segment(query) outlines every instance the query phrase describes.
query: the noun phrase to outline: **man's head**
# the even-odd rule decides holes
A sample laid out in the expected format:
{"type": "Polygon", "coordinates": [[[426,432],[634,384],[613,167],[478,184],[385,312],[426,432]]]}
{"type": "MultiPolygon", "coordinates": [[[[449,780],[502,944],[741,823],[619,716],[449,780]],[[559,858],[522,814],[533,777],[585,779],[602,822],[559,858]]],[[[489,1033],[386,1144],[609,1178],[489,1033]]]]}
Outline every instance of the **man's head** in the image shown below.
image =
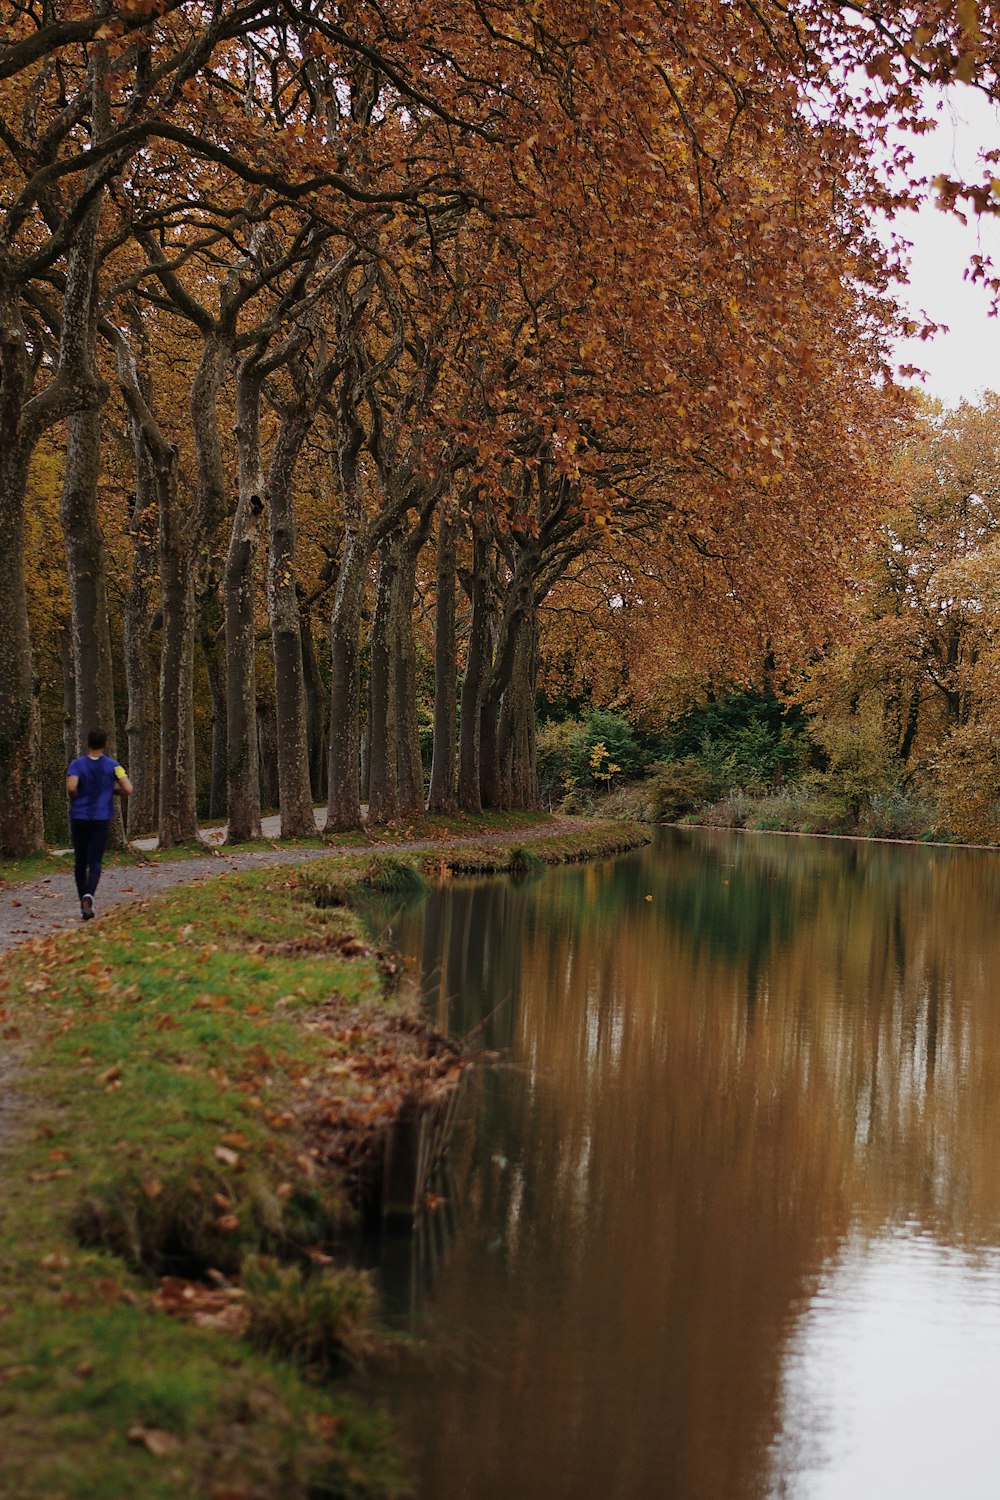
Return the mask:
{"type": "Polygon", "coordinates": [[[104,750],[107,744],[107,736],[106,732],[100,729],[93,729],[88,733],[87,742],[89,750],[104,750]]]}

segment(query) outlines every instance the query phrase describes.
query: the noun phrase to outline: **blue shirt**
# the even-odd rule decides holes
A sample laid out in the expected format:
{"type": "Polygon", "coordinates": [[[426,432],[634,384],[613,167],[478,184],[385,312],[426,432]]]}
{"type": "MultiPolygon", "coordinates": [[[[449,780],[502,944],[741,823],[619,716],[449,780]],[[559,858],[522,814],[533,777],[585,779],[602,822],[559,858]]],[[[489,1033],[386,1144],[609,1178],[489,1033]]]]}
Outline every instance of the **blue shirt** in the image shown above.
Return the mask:
{"type": "Polygon", "coordinates": [[[95,758],[85,755],[74,759],[67,769],[66,775],[79,777],[76,797],[71,800],[70,814],[73,819],[110,820],[114,813],[114,787],[119,763],[105,754],[95,758]]]}

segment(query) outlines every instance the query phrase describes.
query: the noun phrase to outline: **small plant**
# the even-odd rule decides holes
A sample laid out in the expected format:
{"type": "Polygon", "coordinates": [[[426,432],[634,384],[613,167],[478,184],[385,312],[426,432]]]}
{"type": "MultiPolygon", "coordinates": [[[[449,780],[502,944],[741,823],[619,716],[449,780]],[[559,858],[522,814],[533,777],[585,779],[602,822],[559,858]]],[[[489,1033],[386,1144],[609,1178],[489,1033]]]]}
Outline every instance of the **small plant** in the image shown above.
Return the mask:
{"type": "Polygon", "coordinates": [[[247,1257],[242,1278],[248,1322],[245,1336],[255,1346],[296,1360],[300,1364],[331,1374],[359,1365],[374,1348],[373,1323],[377,1299],[369,1278],[362,1272],[351,1269],[304,1272],[296,1266],[283,1267],[268,1258],[247,1257]]]}
{"type": "Polygon", "coordinates": [[[511,848],[509,857],[508,870],[511,875],[521,876],[534,874],[545,868],[543,859],[522,845],[516,845],[511,848]]]}
{"type": "Polygon", "coordinates": [[[371,862],[360,877],[360,883],[372,891],[387,895],[411,895],[424,893],[427,888],[427,880],[414,865],[393,856],[384,855],[371,862]]]}
{"type": "Polygon", "coordinates": [[[594,780],[608,787],[615,776],[620,773],[621,767],[611,759],[610,753],[603,742],[598,741],[591,748],[589,757],[590,773],[594,780]]]}

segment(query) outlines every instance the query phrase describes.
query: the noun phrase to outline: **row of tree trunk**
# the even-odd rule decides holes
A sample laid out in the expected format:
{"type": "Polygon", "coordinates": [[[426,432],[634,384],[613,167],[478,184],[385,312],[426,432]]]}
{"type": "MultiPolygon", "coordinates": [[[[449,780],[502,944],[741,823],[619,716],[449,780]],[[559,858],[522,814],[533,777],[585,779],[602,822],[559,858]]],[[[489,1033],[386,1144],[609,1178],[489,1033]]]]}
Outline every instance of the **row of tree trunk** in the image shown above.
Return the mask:
{"type": "MultiPolygon", "coordinates": [[[[244,490],[234,513],[224,567],[201,566],[198,587],[160,539],[159,558],[167,557],[160,610],[156,563],[157,529],[151,464],[138,464],[132,520],[132,585],[121,621],[128,712],[122,749],[136,790],[127,807],[129,836],[155,831],[166,846],[196,833],[185,799],[200,781],[210,817],[228,819],[230,842],[261,837],[261,807],[277,801],[284,837],[315,832],[314,804],[325,799],[331,829],[359,827],[366,803],[368,821],[381,824],[437,813],[537,806],[534,725],[538,657],[538,612],[529,591],[516,608],[497,591],[497,554],[487,522],[478,520],[468,545],[454,505],[426,502],[377,542],[356,538],[336,577],[330,639],[330,673],[323,674],[313,637],[313,614],[301,610],[296,585],[292,510],[269,485],[244,490]],[[414,624],[420,563],[435,587],[433,756],[425,776],[418,719],[418,652],[414,624]],[[199,650],[211,700],[211,765],[194,767],[194,652],[199,650]],[[256,594],[260,575],[266,579],[274,685],[271,709],[260,700],[256,684],[259,625],[256,594]],[[159,689],[157,693],[151,625],[159,642],[159,689]],[[460,551],[471,552],[471,568],[460,569],[460,551]],[[177,766],[175,751],[192,758],[177,766]]],[[[112,655],[101,534],[92,524],[66,528],[67,561],[75,612],[65,664],[76,742],[96,723],[107,727],[114,746],[112,655]]]]}

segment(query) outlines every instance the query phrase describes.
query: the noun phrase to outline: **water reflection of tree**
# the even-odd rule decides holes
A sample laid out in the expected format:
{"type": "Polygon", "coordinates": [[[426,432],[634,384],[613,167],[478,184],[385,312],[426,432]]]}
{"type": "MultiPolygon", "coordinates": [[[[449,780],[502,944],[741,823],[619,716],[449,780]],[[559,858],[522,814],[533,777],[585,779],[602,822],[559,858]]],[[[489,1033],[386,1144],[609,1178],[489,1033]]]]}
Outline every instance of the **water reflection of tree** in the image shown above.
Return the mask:
{"type": "Polygon", "coordinates": [[[427,1494],[748,1497],[765,1492],[767,1448],[775,1433],[783,1350],[795,1312],[849,1229],[917,1219],[943,1240],[985,1244],[996,1237],[1000,1172],[995,1164],[1000,1016],[991,977],[1000,972],[1000,862],[991,856],[716,835],[668,840],[653,856],[547,877],[525,891],[496,884],[452,893],[437,915],[446,959],[440,981],[463,1030],[509,995],[490,1023],[492,1045],[508,1045],[520,1071],[484,1080],[483,1116],[458,1165],[468,1188],[468,1220],[439,1293],[441,1315],[467,1325],[472,1303],[488,1357],[434,1393],[427,1494]]]}

